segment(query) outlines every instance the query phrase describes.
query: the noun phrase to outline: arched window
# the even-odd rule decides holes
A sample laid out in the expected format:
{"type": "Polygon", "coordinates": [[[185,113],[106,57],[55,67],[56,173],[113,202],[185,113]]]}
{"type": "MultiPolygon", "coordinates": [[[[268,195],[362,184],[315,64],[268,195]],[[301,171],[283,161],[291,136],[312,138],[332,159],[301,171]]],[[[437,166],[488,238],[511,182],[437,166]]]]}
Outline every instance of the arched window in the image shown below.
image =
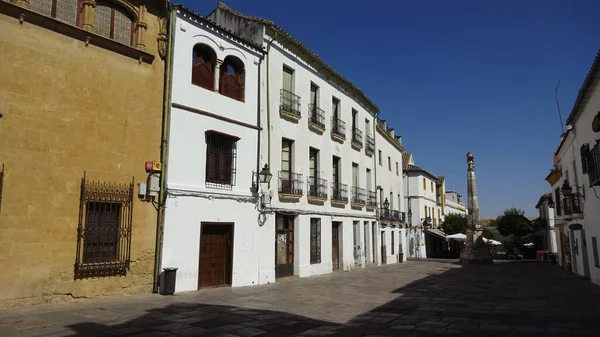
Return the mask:
{"type": "Polygon", "coordinates": [[[221,94],[233,98],[237,100],[244,101],[245,73],[244,64],[239,58],[232,56],[227,56],[222,65],[220,71],[220,86],[219,90],[221,94]]]}
{"type": "Polygon", "coordinates": [[[202,44],[198,44],[193,48],[192,73],[192,84],[200,86],[209,90],[214,90],[215,77],[214,73],[214,69],[216,62],[216,55],[213,49],[206,45],[202,44]]]}
{"type": "Polygon", "coordinates": [[[41,14],[55,18],[58,20],[68,24],[75,25],[77,24],[78,14],[81,8],[81,0],[30,0],[30,9],[41,14]]]}
{"type": "Polygon", "coordinates": [[[108,2],[98,1],[94,13],[94,25],[96,33],[126,45],[133,45],[134,29],[134,21],[129,14],[123,8],[116,7],[114,3],[108,2]]]}

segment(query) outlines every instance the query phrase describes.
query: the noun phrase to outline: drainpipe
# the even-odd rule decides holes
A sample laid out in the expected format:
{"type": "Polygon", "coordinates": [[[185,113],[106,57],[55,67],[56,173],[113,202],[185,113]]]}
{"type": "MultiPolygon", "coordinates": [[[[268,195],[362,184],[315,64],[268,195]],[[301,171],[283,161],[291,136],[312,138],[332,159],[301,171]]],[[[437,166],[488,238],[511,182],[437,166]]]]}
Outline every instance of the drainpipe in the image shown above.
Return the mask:
{"type": "Polygon", "coordinates": [[[270,163],[271,155],[271,136],[270,105],[270,82],[269,69],[270,71],[269,62],[270,58],[269,53],[271,45],[277,37],[277,32],[275,32],[275,35],[267,45],[266,52],[266,84],[267,116],[267,137],[268,135],[267,144],[267,150],[268,154],[267,159],[267,163],[271,168],[271,161],[270,163]]]}
{"type": "Polygon", "coordinates": [[[161,157],[160,159],[162,164],[160,178],[160,190],[158,204],[158,211],[156,231],[155,258],[153,280],[153,292],[158,292],[160,269],[162,262],[162,254],[164,227],[166,196],[167,198],[166,184],[167,176],[166,176],[168,156],[168,146],[169,134],[172,91],[172,70],[174,31],[176,13],[168,2],[167,7],[167,14],[169,18],[168,29],[167,55],[165,61],[164,87],[163,106],[163,114],[162,118],[163,122],[161,136],[161,157]]]}
{"type": "MultiPolygon", "coordinates": [[[[378,185],[379,186],[377,178],[378,152],[379,150],[376,143],[377,123],[379,113],[378,111],[375,115],[372,123],[374,148],[375,148],[373,156],[375,182],[376,190],[378,185]]],[[[379,219],[377,219],[376,224],[376,228],[375,239],[372,238],[372,245],[375,247],[372,247],[374,264],[377,265],[380,263],[377,257],[380,253],[379,247],[376,247],[377,239],[379,232],[379,219]]],[[[381,207],[375,213],[380,215],[381,207]]],[[[370,229],[371,231],[371,235],[373,235],[372,225],[370,229]]],[[[380,199],[381,202],[381,196],[380,199]]]]}

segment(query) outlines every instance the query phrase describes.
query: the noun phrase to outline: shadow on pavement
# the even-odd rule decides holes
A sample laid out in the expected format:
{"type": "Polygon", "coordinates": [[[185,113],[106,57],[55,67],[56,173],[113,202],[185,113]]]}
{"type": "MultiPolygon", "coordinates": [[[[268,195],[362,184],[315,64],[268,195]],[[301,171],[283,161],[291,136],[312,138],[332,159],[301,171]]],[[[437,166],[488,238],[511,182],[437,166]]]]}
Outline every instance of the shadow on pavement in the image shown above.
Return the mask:
{"type": "MultiPolygon", "coordinates": [[[[62,330],[50,331],[44,336],[174,336],[376,336],[509,336],[513,337],[532,336],[598,336],[597,324],[600,317],[600,288],[573,274],[563,272],[547,263],[532,264],[526,263],[503,263],[492,266],[456,266],[439,273],[434,267],[429,275],[394,290],[395,299],[354,317],[343,324],[339,324],[280,311],[261,310],[239,307],[174,301],[165,307],[143,310],[137,304],[123,305],[106,309],[93,308],[89,322],[61,324],[62,330]],[[126,314],[131,318],[132,312],[137,318],[122,319],[126,314]]],[[[397,268],[398,274],[408,269],[397,268]]],[[[345,275],[339,275],[342,282],[345,275]]],[[[30,330],[35,334],[41,331],[30,330]]],[[[418,263],[436,263],[424,261],[418,263]]]]}

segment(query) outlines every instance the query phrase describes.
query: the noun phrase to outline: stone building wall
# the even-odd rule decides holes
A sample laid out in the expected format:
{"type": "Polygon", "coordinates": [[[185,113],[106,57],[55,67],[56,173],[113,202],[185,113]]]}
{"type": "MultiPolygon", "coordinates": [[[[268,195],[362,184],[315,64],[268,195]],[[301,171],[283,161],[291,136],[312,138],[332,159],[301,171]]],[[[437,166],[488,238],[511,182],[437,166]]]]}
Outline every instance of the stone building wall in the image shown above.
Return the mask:
{"type": "MultiPolygon", "coordinates": [[[[148,292],[152,291],[156,218],[156,211],[151,204],[137,200],[137,185],[134,194],[131,248],[131,266],[126,276],[120,276],[74,279],[80,199],[80,185],[85,171],[89,180],[130,184],[135,176],[135,183],[145,181],[144,161],[159,160],[163,93],[164,64],[157,52],[157,37],[161,28],[159,17],[164,11],[164,1],[147,1],[143,19],[147,25],[143,33],[145,46],[120,46],[77,27],[67,27],[53,19],[40,16],[0,0],[0,141],[0,169],[4,164],[4,174],[0,213],[0,307],[55,302],[71,298],[148,292]]],[[[141,2],[118,1],[139,11],[141,2]]]]}

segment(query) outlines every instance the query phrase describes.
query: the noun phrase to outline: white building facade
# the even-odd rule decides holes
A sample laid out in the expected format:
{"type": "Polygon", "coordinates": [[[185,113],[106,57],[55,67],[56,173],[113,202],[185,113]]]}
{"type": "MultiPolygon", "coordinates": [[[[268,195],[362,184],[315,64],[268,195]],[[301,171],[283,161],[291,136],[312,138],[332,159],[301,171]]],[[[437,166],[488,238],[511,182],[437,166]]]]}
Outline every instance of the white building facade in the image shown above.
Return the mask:
{"type": "Polygon", "coordinates": [[[175,13],[171,25],[173,38],[171,92],[166,186],[167,190],[162,257],[162,267],[178,267],[175,291],[196,290],[203,287],[224,285],[241,286],[274,282],[274,261],[273,246],[272,227],[262,225],[258,220],[255,173],[259,168],[259,155],[258,138],[260,133],[259,104],[259,66],[263,58],[262,50],[218,28],[202,17],[180,6],[174,6],[175,13]]]}
{"type": "Polygon", "coordinates": [[[401,137],[395,135],[395,129],[387,127],[387,122],[383,120],[377,120],[375,136],[375,141],[377,152],[376,174],[377,182],[378,198],[380,202],[379,208],[380,226],[381,255],[383,259],[382,263],[393,263],[397,261],[406,260],[408,256],[408,247],[406,243],[407,239],[406,235],[407,231],[404,227],[406,223],[406,214],[404,198],[402,161],[402,154],[404,150],[401,144],[401,137]]]}
{"type": "Polygon", "coordinates": [[[267,163],[273,176],[267,193],[270,197],[266,203],[264,225],[273,243],[262,248],[272,251],[276,277],[296,275],[302,277],[327,273],[337,270],[347,270],[381,262],[379,225],[377,221],[377,200],[375,178],[375,143],[373,138],[375,117],[379,109],[357,88],[332,69],[301,43],[270,21],[243,15],[221,3],[209,16],[210,20],[244,38],[261,44],[267,52],[262,73],[264,80],[262,84],[264,103],[261,110],[261,123],[267,127],[262,134],[261,162],[267,163]]]}
{"type": "Polygon", "coordinates": [[[541,196],[536,206],[539,213],[539,217],[542,222],[544,237],[544,246],[545,250],[551,253],[559,254],[557,247],[557,232],[555,228],[555,218],[554,205],[551,191],[541,196]]]}
{"type": "Polygon", "coordinates": [[[465,215],[467,214],[465,205],[462,200],[462,195],[455,191],[445,191],[445,205],[444,209],[445,209],[444,213],[447,214],[453,214],[451,213],[465,215]]]}

